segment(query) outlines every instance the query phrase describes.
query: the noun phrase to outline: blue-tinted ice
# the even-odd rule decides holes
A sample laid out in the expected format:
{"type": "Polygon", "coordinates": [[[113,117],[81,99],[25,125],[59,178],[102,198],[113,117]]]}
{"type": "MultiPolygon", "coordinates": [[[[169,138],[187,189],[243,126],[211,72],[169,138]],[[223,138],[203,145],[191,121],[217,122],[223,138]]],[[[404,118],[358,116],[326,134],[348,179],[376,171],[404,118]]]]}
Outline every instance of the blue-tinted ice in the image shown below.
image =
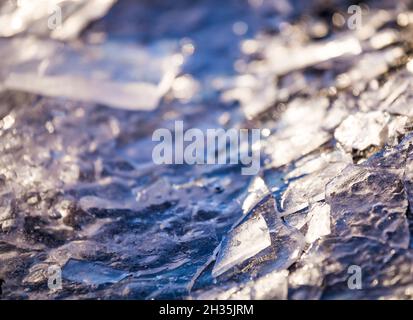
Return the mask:
{"type": "Polygon", "coordinates": [[[367,1],[362,26],[354,31],[339,22],[346,17],[347,2],[285,1],[156,1],[67,1],[63,28],[53,33],[41,27],[46,8],[38,7],[38,20],[28,14],[32,5],[21,0],[19,8],[13,0],[0,5],[0,24],[16,28],[0,28],[0,271],[0,278],[6,279],[3,297],[13,299],[75,299],[90,298],[117,299],[280,299],[413,298],[413,215],[413,160],[412,109],[413,68],[411,61],[413,14],[406,1],[367,1]],[[262,128],[261,144],[262,166],[255,176],[242,176],[240,165],[155,165],[152,160],[152,132],[160,127],[173,129],[175,120],[183,120],[186,128],[262,128]],[[49,266],[62,267],[63,289],[50,291],[47,282],[49,266]],[[362,290],[350,290],[348,283],[350,265],[362,268],[362,290]]]}

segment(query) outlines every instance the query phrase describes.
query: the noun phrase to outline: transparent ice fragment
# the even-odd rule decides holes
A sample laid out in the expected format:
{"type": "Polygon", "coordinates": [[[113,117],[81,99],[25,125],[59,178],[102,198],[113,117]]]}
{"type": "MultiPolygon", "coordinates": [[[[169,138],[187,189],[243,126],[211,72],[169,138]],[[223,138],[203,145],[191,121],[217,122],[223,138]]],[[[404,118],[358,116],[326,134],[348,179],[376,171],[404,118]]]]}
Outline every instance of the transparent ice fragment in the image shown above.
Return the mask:
{"type": "Polygon", "coordinates": [[[136,195],[136,200],[138,208],[144,209],[144,208],[152,206],[157,206],[162,205],[168,202],[172,202],[180,199],[176,193],[177,191],[173,189],[173,187],[167,179],[161,178],[152,184],[148,186],[134,188],[133,191],[136,195]]]}
{"type": "Polygon", "coordinates": [[[277,75],[281,75],[296,70],[343,56],[350,55],[359,55],[362,51],[360,41],[354,37],[345,35],[347,36],[339,37],[334,39],[322,41],[318,43],[305,45],[298,45],[290,47],[286,46],[284,43],[274,41],[273,45],[269,45],[264,52],[266,59],[268,59],[268,65],[265,66],[277,75]]]}
{"type": "Polygon", "coordinates": [[[296,212],[293,213],[295,214],[289,214],[283,217],[284,220],[287,225],[292,227],[298,230],[302,231],[302,228],[307,225],[308,219],[308,212],[307,208],[306,208],[296,212]]]}
{"type": "Polygon", "coordinates": [[[232,268],[236,266],[241,266],[253,271],[255,274],[264,275],[274,271],[280,271],[286,269],[298,259],[304,246],[304,238],[299,231],[286,225],[282,220],[275,212],[275,200],[270,194],[259,203],[241,223],[236,226],[222,242],[219,254],[212,272],[213,276],[216,277],[232,268]]]}
{"type": "Polygon", "coordinates": [[[394,43],[398,41],[399,37],[399,36],[398,32],[394,29],[385,29],[373,35],[369,40],[369,42],[372,48],[378,50],[376,49],[381,49],[394,43]]]}
{"type": "Polygon", "coordinates": [[[248,192],[249,192],[243,203],[242,208],[244,214],[245,214],[251,210],[263,197],[269,193],[269,190],[265,182],[262,178],[257,176],[258,177],[254,177],[253,181],[251,183],[248,188],[248,192]]]}
{"type": "Polygon", "coordinates": [[[47,280],[49,264],[44,263],[40,263],[34,265],[30,267],[28,275],[23,279],[23,283],[32,285],[39,284],[43,282],[47,282],[47,280]]]}
{"type": "Polygon", "coordinates": [[[5,37],[9,37],[23,32],[43,36],[48,36],[55,39],[64,40],[75,39],[86,26],[91,22],[104,16],[117,0],[20,0],[18,1],[6,1],[0,4],[0,36],[5,37]]]}
{"type": "Polygon", "coordinates": [[[18,90],[55,97],[62,97],[75,100],[98,103],[117,108],[133,110],[151,110],[157,107],[159,101],[163,95],[170,87],[178,71],[181,62],[176,52],[177,46],[170,42],[159,43],[149,48],[142,48],[132,44],[128,45],[109,42],[99,45],[85,45],[78,47],[67,44],[61,44],[48,40],[40,40],[30,37],[13,39],[4,39],[0,41],[0,57],[4,59],[5,67],[2,74],[5,88],[13,90],[18,90]]]}
{"type": "Polygon", "coordinates": [[[331,231],[330,228],[330,209],[329,205],[324,203],[320,204],[321,203],[316,203],[309,212],[309,216],[308,229],[305,238],[307,243],[312,243],[318,239],[324,236],[329,235],[331,231]]]}
{"type": "Polygon", "coordinates": [[[314,172],[325,168],[329,165],[333,163],[352,163],[352,159],[351,155],[342,151],[337,150],[329,152],[324,152],[319,155],[315,156],[312,154],[306,157],[295,162],[295,168],[286,175],[285,175],[284,179],[288,180],[302,176],[307,175],[314,172]]]}
{"type": "Polygon", "coordinates": [[[99,197],[93,196],[83,196],[79,202],[79,206],[86,212],[91,209],[94,208],[106,210],[110,210],[119,209],[117,210],[127,209],[132,210],[137,209],[136,203],[132,197],[129,199],[123,199],[123,201],[117,201],[109,199],[104,199],[99,197]]]}
{"type": "Polygon", "coordinates": [[[407,173],[407,168],[405,168],[408,164],[407,160],[410,153],[411,147],[413,143],[413,135],[408,133],[397,146],[386,146],[381,150],[362,163],[362,166],[367,167],[373,168],[394,169],[401,171],[405,170],[407,173]]]}
{"type": "Polygon", "coordinates": [[[411,125],[411,122],[407,116],[395,116],[397,117],[393,117],[389,123],[388,128],[388,144],[392,145],[396,145],[398,142],[400,136],[402,136],[407,133],[408,129],[408,126],[411,125]]]}
{"type": "Polygon", "coordinates": [[[299,99],[293,101],[287,108],[278,122],[276,128],[276,132],[273,134],[263,143],[264,147],[264,152],[271,156],[271,165],[274,167],[282,166],[314,150],[328,141],[330,137],[329,133],[325,131],[321,128],[321,124],[326,112],[328,104],[328,100],[323,98],[306,101],[299,99]]]}
{"type": "Polygon", "coordinates": [[[390,67],[396,65],[398,60],[406,54],[403,49],[399,47],[391,48],[383,51],[370,53],[365,54],[357,63],[353,68],[347,72],[341,74],[337,77],[336,86],[340,88],[344,88],[349,86],[354,83],[360,81],[365,83],[380,76],[388,71],[390,67]]]}
{"type": "Polygon", "coordinates": [[[351,151],[354,149],[359,150],[364,150],[370,146],[382,146],[387,141],[388,133],[388,127],[389,117],[379,111],[375,111],[373,112],[365,113],[359,112],[353,115],[348,116],[335,131],[334,136],[338,142],[342,144],[346,151],[351,151]]]}
{"type": "Polygon", "coordinates": [[[332,163],[323,168],[303,177],[290,182],[287,189],[283,194],[281,203],[283,211],[282,215],[287,215],[299,211],[308,207],[312,203],[325,199],[325,187],[329,181],[348,165],[348,162],[338,162],[336,163],[332,163]]]}
{"type": "Polygon", "coordinates": [[[361,94],[358,103],[360,105],[361,111],[371,111],[379,109],[380,110],[389,112],[389,114],[411,116],[412,114],[412,96],[411,92],[413,81],[413,76],[404,70],[402,70],[390,75],[388,79],[381,85],[375,80],[371,81],[369,88],[361,94]]]}
{"type": "Polygon", "coordinates": [[[110,283],[116,283],[126,278],[129,274],[123,271],[111,268],[99,263],[73,259],[69,259],[63,268],[62,273],[63,278],[74,282],[83,283],[87,285],[100,285],[110,283]]]}
{"type": "Polygon", "coordinates": [[[212,272],[212,276],[216,277],[222,274],[226,271],[260,252],[261,251],[271,245],[271,240],[269,230],[265,220],[259,213],[258,215],[249,219],[232,230],[223,242],[212,272]]]}
{"type": "Polygon", "coordinates": [[[331,138],[327,132],[320,130],[309,132],[304,129],[298,129],[292,137],[280,137],[280,140],[275,136],[268,139],[268,145],[265,152],[271,153],[272,160],[270,164],[274,167],[279,167],[285,165],[298,158],[316,149],[328,141],[331,138]]]}
{"type": "Polygon", "coordinates": [[[413,78],[411,75],[407,76],[403,73],[401,73],[394,79],[385,84],[388,87],[389,93],[380,105],[380,109],[388,112],[392,114],[408,116],[409,117],[413,117],[413,96],[412,92],[413,88],[413,78]]]}

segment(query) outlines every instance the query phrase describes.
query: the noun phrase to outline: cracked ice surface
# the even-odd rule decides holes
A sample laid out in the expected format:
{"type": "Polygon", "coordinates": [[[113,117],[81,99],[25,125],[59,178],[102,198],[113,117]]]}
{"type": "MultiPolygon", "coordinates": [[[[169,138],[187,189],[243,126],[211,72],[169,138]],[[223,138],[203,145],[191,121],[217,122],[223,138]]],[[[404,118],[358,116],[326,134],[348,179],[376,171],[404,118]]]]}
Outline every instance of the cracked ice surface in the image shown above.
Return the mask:
{"type": "Polygon", "coordinates": [[[45,7],[40,6],[30,15],[30,3],[10,1],[0,7],[1,40],[0,52],[0,278],[6,279],[5,298],[58,299],[88,298],[181,299],[254,299],[413,298],[413,214],[412,51],[413,19],[408,1],[366,1],[362,27],[352,31],[332,18],[334,13],[346,15],[348,2],[294,1],[200,1],[178,0],[174,5],[161,1],[65,1],[64,22],[59,33],[44,29],[45,7]],[[263,131],[261,144],[262,166],[256,176],[241,176],[239,165],[155,165],[152,161],[152,132],[158,128],[174,128],[174,120],[183,120],[186,128],[259,128],[263,131]],[[54,264],[62,268],[63,290],[50,292],[47,287],[48,268],[54,264]],[[350,290],[347,284],[349,267],[355,265],[362,269],[362,290],[350,290]]]}

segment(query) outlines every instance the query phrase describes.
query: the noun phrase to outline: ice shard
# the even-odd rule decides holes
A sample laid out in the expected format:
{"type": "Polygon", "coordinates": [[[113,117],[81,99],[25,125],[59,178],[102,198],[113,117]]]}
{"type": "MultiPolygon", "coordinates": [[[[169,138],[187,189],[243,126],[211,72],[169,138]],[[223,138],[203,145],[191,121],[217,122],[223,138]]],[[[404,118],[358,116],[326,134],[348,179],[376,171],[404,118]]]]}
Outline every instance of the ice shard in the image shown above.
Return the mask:
{"type": "Polygon", "coordinates": [[[254,256],[261,251],[271,245],[271,240],[269,230],[264,218],[259,213],[256,217],[250,219],[233,229],[221,245],[222,248],[217,258],[217,261],[213,269],[212,274],[216,277],[235,266],[254,256]]]}
{"type": "Polygon", "coordinates": [[[300,232],[293,228],[287,226],[275,212],[275,203],[272,196],[267,196],[245,217],[244,221],[240,222],[235,228],[231,230],[228,236],[221,244],[220,251],[213,269],[212,274],[216,277],[237,266],[248,266],[257,268],[256,273],[263,275],[277,270],[280,271],[289,267],[299,256],[304,244],[304,239],[300,232]]]}
{"type": "Polygon", "coordinates": [[[296,179],[289,183],[287,190],[283,194],[281,203],[283,211],[282,215],[287,215],[298,211],[308,207],[312,203],[325,199],[325,185],[339,173],[343,169],[347,166],[348,162],[338,162],[336,163],[332,163],[303,177],[296,179]]]}
{"type": "Polygon", "coordinates": [[[321,204],[317,203],[311,209],[309,213],[309,217],[308,228],[305,238],[306,238],[306,242],[311,243],[323,236],[329,235],[331,231],[330,220],[330,210],[329,205],[325,204],[321,204]]]}

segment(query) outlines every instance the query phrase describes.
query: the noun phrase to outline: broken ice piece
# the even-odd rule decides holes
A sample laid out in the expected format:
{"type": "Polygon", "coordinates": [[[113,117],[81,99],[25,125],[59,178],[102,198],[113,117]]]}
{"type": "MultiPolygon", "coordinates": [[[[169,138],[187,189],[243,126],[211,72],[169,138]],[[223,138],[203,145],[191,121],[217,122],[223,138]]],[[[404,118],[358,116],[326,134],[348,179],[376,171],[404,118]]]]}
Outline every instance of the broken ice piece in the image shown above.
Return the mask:
{"type": "Polygon", "coordinates": [[[230,85],[234,86],[223,93],[222,98],[224,102],[236,101],[240,102],[242,110],[247,118],[248,119],[252,119],[269,108],[277,98],[277,91],[274,85],[274,81],[272,76],[268,77],[255,77],[251,75],[243,75],[235,78],[230,85]]]}
{"type": "Polygon", "coordinates": [[[274,41],[268,45],[264,53],[266,59],[268,59],[268,66],[264,66],[276,74],[282,75],[292,71],[343,56],[354,55],[359,55],[362,51],[360,41],[350,36],[343,36],[330,40],[322,41],[314,44],[290,46],[290,48],[280,41],[274,41]]]}
{"type": "Polygon", "coordinates": [[[62,40],[67,40],[76,38],[85,27],[91,22],[104,16],[117,0],[40,0],[36,1],[30,0],[20,0],[18,1],[4,1],[0,6],[0,36],[5,37],[13,36],[24,32],[32,34],[44,36],[48,35],[52,38],[62,40]]]}
{"type": "Polygon", "coordinates": [[[269,194],[269,190],[265,182],[261,177],[257,176],[253,180],[249,186],[248,189],[249,194],[248,194],[243,203],[242,208],[244,214],[245,214],[251,210],[265,195],[269,194]]]}
{"type": "Polygon", "coordinates": [[[244,284],[234,284],[227,286],[219,287],[203,292],[196,297],[197,299],[208,300],[257,300],[272,299],[281,300],[287,298],[288,290],[288,273],[287,269],[282,271],[275,271],[265,275],[255,280],[251,280],[244,284]]]}
{"type": "Polygon", "coordinates": [[[328,111],[327,115],[323,121],[323,128],[326,130],[332,130],[336,128],[346,117],[349,113],[349,104],[348,99],[344,99],[340,98],[333,102],[332,106],[328,111]]]}
{"type": "Polygon", "coordinates": [[[325,196],[325,185],[342,170],[347,166],[348,162],[343,161],[343,162],[332,163],[321,169],[299,179],[292,181],[288,186],[282,197],[282,208],[284,211],[282,215],[287,215],[299,211],[308,207],[310,203],[324,200],[325,196]]]}
{"type": "Polygon", "coordinates": [[[312,243],[318,239],[324,236],[329,235],[331,231],[330,228],[330,208],[328,204],[324,203],[320,204],[321,203],[316,203],[311,209],[308,215],[309,216],[308,229],[305,238],[307,243],[312,243]]]}
{"type": "Polygon", "coordinates": [[[269,230],[265,220],[260,213],[253,218],[249,219],[232,230],[223,242],[215,264],[212,271],[212,276],[217,277],[226,271],[258,253],[264,249],[271,245],[271,240],[269,230]]]}
{"type": "Polygon", "coordinates": [[[63,268],[62,274],[63,278],[73,282],[82,283],[89,285],[100,285],[110,283],[117,283],[125,278],[130,275],[126,272],[109,267],[99,263],[84,261],[82,260],[70,259],[63,268]]]}
{"type": "Polygon", "coordinates": [[[220,250],[214,267],[211,274],[216,277],[236,266],[252,271],[256,275],[262,276],[270,273],[274,271],[280,271],[289,268],[299,257],[303,248],[304,243],[304,237],[299,231],[286,225],[279,216],[275,213],[275,199],[269,194],[246,216],[244,221],[237,225],[221,243],[220,250]]]}
{"type": "Polygon", "coordinates": [[[362,164],[363,167],[378,168],[394,169],[401,170],[406,166],[406,176],[407,174],[407,166],[408,164],[407,159],[409,151],[413,142],[413,136],[411,133],[406,135],[400,143],[396,147],[387,146],[375,154],[370,157],[364,162],[362,164]]]}
{"type": "Polygon", "coordinates": [[[405,55],[403,48],[397,47],[395,48],[391,48],[384,51],[369,53],[365,54],[357,63],[352,69],[345,73],[338,75],[336,83],[336,86],[340,88],[344,88],[358,82],[358,81],[367,82],[380,76],[388,71],[390,67],[396,65],[398,60],[405,55]]]}
{"type": "Polygon", "coordinates": [[[156,108],[161,98],[170,87],[179,69],[181,62],[182,55],[176,54],[177,48],[176,44],[172,42],[162,42],[150,47],[144,47],[107,42],[101,45],[87,45],[79,47],[57,43],[50,40],[40,40],[31,37],[0,40],[0,57],[3,63],[3,71],[0,76],[3,80],[4,88],[23,91],[55,97],[62,97],[74,100],[97,103],[117,108],[133,110],[151,110],[156,108]]]}
{"type": "Polygon", "coordinates": [[[279,167],[299,158],[304,155],[309,153],[327,142],[330,138],[330,134],[321,128],[321,124],[326,112],[329,102],[327,98],[316,98],[310,100],[298,99],[294,100],[288,105],[287,109],[282,115],[281,119],[278,121],[275,133],[270,136],[264,143],[264,150],[271,158],[271,167],[279,167]]]}
{"type": "Polygon", "coordinates": [[[383,90],[386,95],[380,105],[380,109],[388,112],[391,114],[402,115],[406,116],[411,117],[413,116],[413,97],[412,93],[413,83],[413,77],[409,74],[403,71],[396,74],[394,78],[392,78],[386,82],[383,86],[383,90]]]}
{"type": "Polygon", "coordinates": [[[352,163],[352,159],[350,154],[338,150],[334,150],[336,151],[326,152],[321,154],[317,156],[311,155],[299,160],[295,164],[296,168],[289,172],[283,179],[288,180],[295,178],[299,178],[301,176],[310,174],[314,172],[325,168],[329,165],[333,163],[352,163]]]}
{"type": "Polygon", "coordinates": [[[118,201],[110,199],[104,199],[99,197],[93,196],[83,196],[79,202],[80,208],[86,212],[91,209],[98,208],[104,210],[112,210],[116,209],[120,210],[125,209],[133,210],[137,208],[136,203],[132,198],[126,199],[122,199],[122,201],[118,201]]]}
{"type": "Polygon", "coordinates": [[[330,135],[326,132],[322,130],[312,131],[306,131],[304,127],[301,129],[297,128],[297,130],[293,136],[284,138],[276,136],[269,138],[266,144],[265,152],[271,155],[271,166],[275,168],[283,166],[296,159],[313,151],[325,143],[330,139],[330,135]]]}
{"type": "Polygon", "coordinates": [[[346,151],[352,151],[352,149],[360,150],[364,150],[373,145],[376,146],[381,146],[386,142],[388,134],[388,128],[389,116],[379,111],[365,113],[359,112],[353,115],[348,116],[335,131],[334,136],[337,141],[342,144],[346,151]]]}

